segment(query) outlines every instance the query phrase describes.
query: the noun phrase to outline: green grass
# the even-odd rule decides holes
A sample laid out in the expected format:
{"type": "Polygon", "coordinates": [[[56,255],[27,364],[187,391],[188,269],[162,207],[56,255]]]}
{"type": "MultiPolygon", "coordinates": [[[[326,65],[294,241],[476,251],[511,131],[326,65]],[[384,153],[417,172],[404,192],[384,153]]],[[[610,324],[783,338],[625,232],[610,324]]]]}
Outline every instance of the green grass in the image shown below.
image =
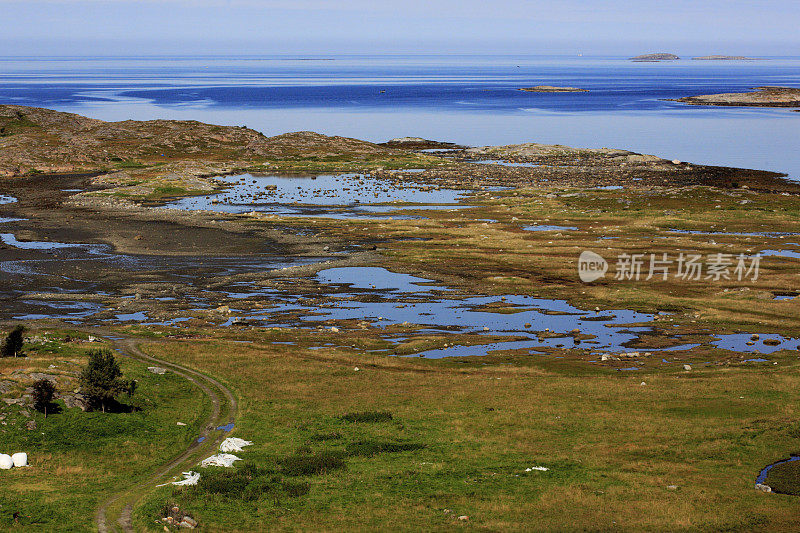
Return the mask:
{"type": "Polygon", "coordinates": [[[463,526],[496,530],[535,529],[545,531],[618,529],[632,531],[791,529],[796,523],[796,501],[787,496],[764,495],[752,488],[758,470],[796,447],[800,372],[795,362],[781,360],[781,368],[708,368],[685,374],[666,367],[634,373],[615,372],[574,359],[492,357],[461,368],[447,362],[399,358],[365,358],[356,350],[315,351],[315,359],[304,358],[302,346],[188,341],[149,345],[155,354],[197,366],[233,385],[244,397],[235,433],[255,443],[237,456],[275,475],[309,484],[307,493],[292,498],[266,492],[255,500],[236,496],[200,498],[187,489],[164,488],[152,495],[138,512],[140,524],[156,524],[158,509],[178,501],[209,531],[412,529],[440,530],[463,526]],[[392,417],[373,424],[347,421],[342,414],[391,413],[392,417]],[[282,466],[290,463],[299,475],[289,476],[282,466]],[[343,468],[325,467],[340,459],[343,468]],[[534,466],[547,467],[548,471],[525,470],[534,466]],[[469,515],[468,525],[456,518],[469,515]]]}
{"type": "Polygon", "coordinates": [[[796,495],[800,496],[800,461],[793,461],[774,466],[768,473],[764,483],[772,488],[773,491],[783,494],[796,495]]]}
{"type": "MultiPolygon", "coordinates": [[[[66,409],[61,401],[56,401],[62,411],[46,416],[30,410],[31,418],[25,417],[18,406],[3,407],[4,425],[0,425],[0,440],[3,452],[26,451],[31,467],[4,471],[0,479],[0,529],[13,526],[19,531],[86,531],[92,529],[96,507],[111,494],[146,478],[158,466],[166,462],[189,444],[200,430],[199,424],[210,407],[190,383],[170,372],[160,377],[147,371],[144,365],[122,358],[120,364],[126,377],[138,379],[138,390],[132,398],[121,396],[120,401],[133,409],[130,413],[83,412],[76,408],[66,409]],[[25,429],[30,419],[36,422],[36,430],[25,429]],[[19,513],[18,521],[14,524],[13,513],[19,513]],[[177,426],[178,420],[188,425],[177,426]]],[[[49,364],[65,367],[64,360],[83,364],[85,350],[66,344],[69,348],[58,350],[53,340],[36,349],[26,348],[29,357],[0,361],[4,374],[14,366],[47,372],[49,364]]]]}

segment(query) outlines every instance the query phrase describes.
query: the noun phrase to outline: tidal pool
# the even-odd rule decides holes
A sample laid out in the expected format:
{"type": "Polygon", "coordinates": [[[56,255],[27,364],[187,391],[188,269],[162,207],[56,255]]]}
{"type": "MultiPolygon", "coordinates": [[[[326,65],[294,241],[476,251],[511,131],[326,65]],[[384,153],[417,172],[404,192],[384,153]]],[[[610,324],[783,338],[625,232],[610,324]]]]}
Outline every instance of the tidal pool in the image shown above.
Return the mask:
{"type": "Polygon", "coordinates": [[[295,216],[316,216],[341,218],[362,217],[374,218],[376,213],[405,209],[442,209],[464,207],[457,204],[470,191],[451,189],[441,189],[433,186],[380,179],[356,174],[326,175],[305,177],[269,176],[255,176],[247,174],[217,178],[230,186],[223,191],[211,195],[182,198],[162,207],[190,210],[210,210],[230,213],[265,212],[273,214],[295,216]],[[396,205],[392,204],[416,204],[412,205],[396,205]]]}
{"type": "Polygon", "coordinates": [[[790,258],[796,259],[800,259],[800,251],[792,250],[786,250],[782,249],[778,250],[772,249],[762,250],[758,253],[765,257],[772,256],[790,258]]]}
{"type": "Polygon", "coordinates": [[[516,162],[501,160],[467,160],[463,162],[469,163],[482,164],[492,164],[510,167],[533,168],[542,166],[541,164],[528,162],[516,162]]]}
{"type": "Polygon", "coordinates": [[[530,225],[523,228],[526,231],[575,231],[579,229],[578,227],[569,226],[547,225],[530,225]]]}

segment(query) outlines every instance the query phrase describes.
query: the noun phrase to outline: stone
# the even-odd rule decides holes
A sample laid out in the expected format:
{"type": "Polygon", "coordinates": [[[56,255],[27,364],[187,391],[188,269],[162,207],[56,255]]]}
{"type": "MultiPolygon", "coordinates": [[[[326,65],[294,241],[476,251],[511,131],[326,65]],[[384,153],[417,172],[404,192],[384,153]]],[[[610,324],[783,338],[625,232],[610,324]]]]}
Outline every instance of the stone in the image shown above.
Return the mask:
{"type": "Polygon", "coordinates": [[[184,516],[182,521],[180,522],[179,527],[193,529],[197,528],[198,522],[191,517],[187,515],[188,516],[184,516]]]}
{"type": "Polygon", "coordinates": [[[755,489],[766,493],[771,493],[772,491],[771,487],[767,485],[759,483],[755,484],[755,489]]]}
{"type": "Polygon", "coordinates": [[[757,334],[753,334],[752,336],[751,334],[750,340],[754,341],[759,340],[760,336],[757,334]]]}
{"type": "Polygon", "coordinates": [[[678,486],[676,485],[669,485],[668,484],[667,489],[673,491],[678,489],[678,486]]]}
{"type": "Polygon", "coordinates": [[[72,394],[68,394],[60,395],[57,397],[64,401],[65,406],[68,408],[79,408],[83,411],[86,411],[86,406],[84,397],[78,393],[74,393],[72,394]]]}
{"type": "Polygon", "coordinates": [[[466,515],[462,515],[458,517],[458,520],[463,521],[468,521],[469,519],[470,518],[466,515]]]}
{"type": "Polygon", "coordinates": [[[159,367],[152,366],[147,368],[151,373],[159,375],[163,375],[166,373],[166,369],[159,367]]]}
{"type": "Polygon", "coordinates": [[[687,364],[684,364],[683,367],[684,370],[687,371],[691,371],[692,369],[691,365],[687,364]]]}

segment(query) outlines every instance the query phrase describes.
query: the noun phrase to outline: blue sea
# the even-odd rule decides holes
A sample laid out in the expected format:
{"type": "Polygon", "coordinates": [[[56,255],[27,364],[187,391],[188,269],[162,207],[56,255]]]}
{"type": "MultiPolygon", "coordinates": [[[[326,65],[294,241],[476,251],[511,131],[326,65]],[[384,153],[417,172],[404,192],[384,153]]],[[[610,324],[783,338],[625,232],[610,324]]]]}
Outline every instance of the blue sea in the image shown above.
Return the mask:
{"type": "Polygon", "coordinates": [[[653,63],[635,63],[620,57],[535,56],[330,56],[322,57],[250,57],[0,58],[0,102],[45,107],[107,120],[168,118],[247,126],[271,135],[302,129],[377,141],[403,136],[416,136],[471,145],[504,144],[527,142],[556,143],[582,147],[617,147],[686,161],[780,171],[800,180],[800,114],[787,109],[695,107],[665,100],[689,95],[745,91],[756,86],[781,85],[800,87],[800,57],[774,57],[756,61],[680,61],[653,63]],[[517,89],[535,85],[574,86],[590,90],[586,93],[526,93],[517,89]]]}

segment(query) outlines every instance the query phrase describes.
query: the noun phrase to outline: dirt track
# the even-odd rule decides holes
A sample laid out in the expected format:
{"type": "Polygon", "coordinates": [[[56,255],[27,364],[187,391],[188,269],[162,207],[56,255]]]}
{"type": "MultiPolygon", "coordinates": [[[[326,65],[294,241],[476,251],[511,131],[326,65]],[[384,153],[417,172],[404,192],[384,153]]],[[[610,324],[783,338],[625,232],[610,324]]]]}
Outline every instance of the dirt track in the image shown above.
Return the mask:
{"type": "MultiPolygon", "coordinates": [[[[101,332],[107,338],[112,340],[115,349],[124,356],[149,364],[156,364],[166,368],[196,385],[211,400],[212,412],[198,438],[205,438],[201,443],[196,438],[190,446],[171,461],[157,469],[146,481],[130,487],[123,487],[100,506],[96,514],[97,529],[102,533],[121,530],[127,532],[134,532],[131,514],[134,506],[143,496],[159,482],[163,481],[175,474],[196,464],[203,456],[212,454],[222,440],[227,436],[226,432],[214,429],[219,426],[234,423],[237,411],[237,400],[231,391],[217,380],[192,369],[147,355],[138,348],[138,344],[143,340],[131,337],[119,338],[106,332],[101,332]]],[[[86,330],[98,334],[98,330],[88,329],[86,330]]]]}

